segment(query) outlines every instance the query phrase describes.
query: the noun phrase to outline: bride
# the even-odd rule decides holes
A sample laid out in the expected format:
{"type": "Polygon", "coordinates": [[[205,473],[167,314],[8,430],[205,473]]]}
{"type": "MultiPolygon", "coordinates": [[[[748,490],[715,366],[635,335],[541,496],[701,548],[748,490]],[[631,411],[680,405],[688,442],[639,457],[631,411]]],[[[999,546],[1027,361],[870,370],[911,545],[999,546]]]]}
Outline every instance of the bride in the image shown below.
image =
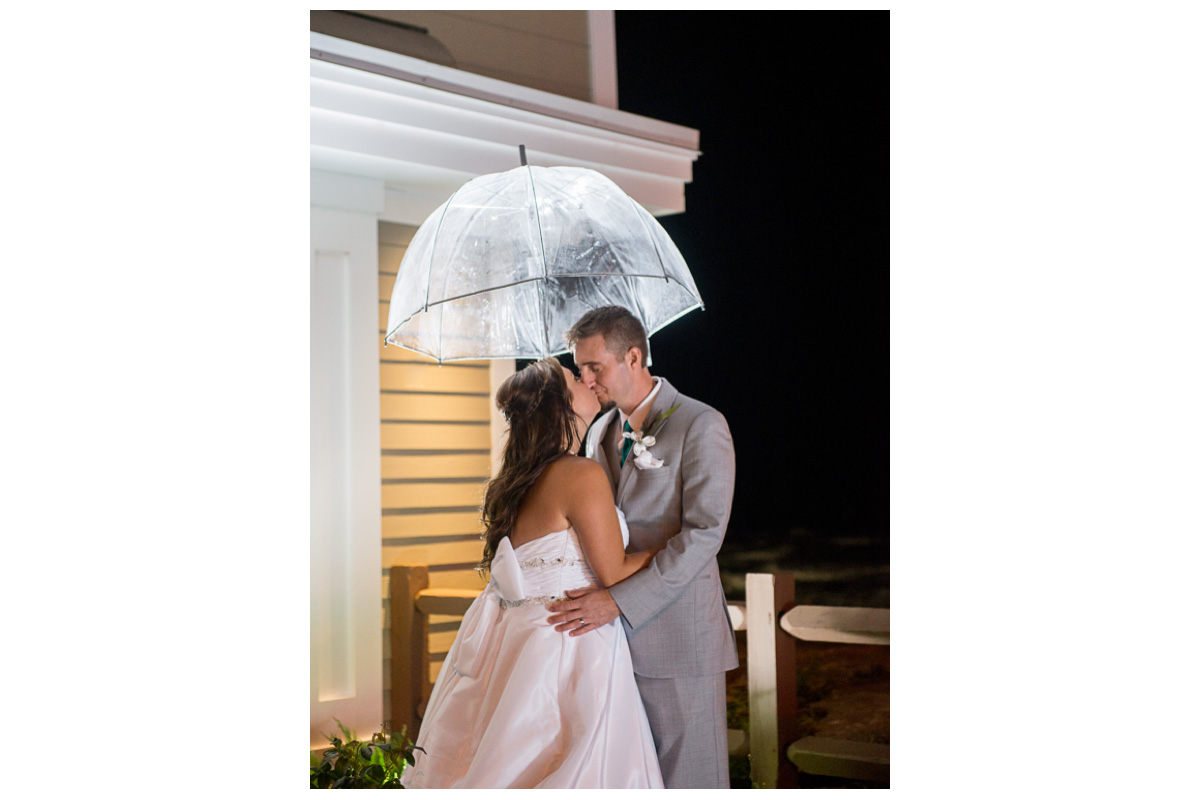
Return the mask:
{"type": "Polygon", "coordinates": [[[547,623],[545,604],[564,598],[566,590],[598,585],[610,586],[648,565],[655,552],[624,553],[629,538],[602,468],[593,460],[570,456],[600,406],[592,392],[552,357],[533,363],[504,381],[495,398],[510,427],[500,472],[488,485],[482,512],[486,533],[481,568],[490,570],[489,584],[467,611],[431,695],[418,738],[414,764],[404,771],[402,782],[406,788],[663,788],[652,736],[634,678],[626,638],[618,619],[584,636],[566,636],[547,623]]]}

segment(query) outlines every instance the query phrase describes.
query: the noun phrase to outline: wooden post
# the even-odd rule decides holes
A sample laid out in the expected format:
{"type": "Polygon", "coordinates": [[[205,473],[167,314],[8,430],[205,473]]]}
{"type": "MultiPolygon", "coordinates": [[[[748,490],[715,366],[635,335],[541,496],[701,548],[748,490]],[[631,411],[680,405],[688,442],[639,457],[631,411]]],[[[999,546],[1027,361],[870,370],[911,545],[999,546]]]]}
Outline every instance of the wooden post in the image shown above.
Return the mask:
{"type": "Polygon", "coordinates": [[[777,714],[778,726],[777,751],[779,768],[776,788],[799,788],[799,771],[788,759],[786,755],[790,744],[798,739],[796,664],[796,641],[777,623],[795,604],[795,580],[790,574],[776,575],[774,587],[776,678],[779,689],[777,697],[777,714]]]}
{"type": "Polygon", "coordinates": [[[389,584],[391,669],[392,727],[396,732],[406,725],[406,735],[413,742],[417,740],[423,703],[430,693],[429,668],[429,631],[428,616],[418,611],[416,604],[417,595],[429,585],[427,566],[391,566],[389,584]]]}
{"type": "Polygon", "coordinates": [[[751,780],[753,785],[763,788],[797,788],[799,771],[783,758],[788,746],[797,738],[796,705],[795,643],[787,633],[779,628],[778,619],[794,604],[794,581],[788,575],[748,574],[746,586],[747,651],[749,695],[751,780]]]}
{"type": "Polygon", "coordinates": [[[750,742],[750,768],[752,787],[771,789],[776,788],[779,764],[778,689],[776,669],[776,620],[774,594],[776,581],[774,575],[749,573],[746,579],[747,674],[748,679],[750,742]]]}

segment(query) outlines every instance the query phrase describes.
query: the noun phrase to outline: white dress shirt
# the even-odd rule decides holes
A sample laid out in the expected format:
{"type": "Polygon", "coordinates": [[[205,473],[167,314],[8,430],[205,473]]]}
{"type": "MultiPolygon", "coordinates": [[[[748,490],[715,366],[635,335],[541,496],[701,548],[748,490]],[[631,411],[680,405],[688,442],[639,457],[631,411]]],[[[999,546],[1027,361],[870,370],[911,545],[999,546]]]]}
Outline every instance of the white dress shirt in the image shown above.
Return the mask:
{"type": "MultiPolygon", "coordinates": [[[[644,400],[635,408],[633,414],[637,414],[642,409],[650,404],[661,388],[661,378],[653,377],[654,387],[644,400]]],[[[631,415],[628,416],[618,408],[621,424],[619,430],[624,431],[625,424],[631,415]]]]}

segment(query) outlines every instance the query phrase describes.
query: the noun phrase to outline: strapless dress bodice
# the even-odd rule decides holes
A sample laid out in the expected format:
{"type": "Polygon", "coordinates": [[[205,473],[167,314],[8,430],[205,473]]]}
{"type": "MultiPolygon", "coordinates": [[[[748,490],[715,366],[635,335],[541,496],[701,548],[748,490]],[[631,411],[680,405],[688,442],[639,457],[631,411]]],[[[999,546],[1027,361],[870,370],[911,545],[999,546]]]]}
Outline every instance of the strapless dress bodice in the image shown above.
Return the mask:
{"type": "Polygon", "coordinates": [[[546,535],[515,548],[513,553],[521,575],[522,598],[505,597],[505,606],[519,599],[528,602],[546,603],[564,598],[566,590],[595,586],[599,583],[585,558],[577,535],[572,527],[565,530],[546,535]]]}
{"type": "MultiPolygon", "coordinates": [[[[514,548],[507,538],[501,540],[491,566],[489,586],[499,597],[501,607],[510,607],[532,603],[545,604],[564,599],[566,590],[598,586],[599,582],[586,559],[578,536],[572,526],[564,530],[545,535],[514,548]]],[[[623,514],[617,509],[623,542],[627,546],[629,534],[623,514]]]]}

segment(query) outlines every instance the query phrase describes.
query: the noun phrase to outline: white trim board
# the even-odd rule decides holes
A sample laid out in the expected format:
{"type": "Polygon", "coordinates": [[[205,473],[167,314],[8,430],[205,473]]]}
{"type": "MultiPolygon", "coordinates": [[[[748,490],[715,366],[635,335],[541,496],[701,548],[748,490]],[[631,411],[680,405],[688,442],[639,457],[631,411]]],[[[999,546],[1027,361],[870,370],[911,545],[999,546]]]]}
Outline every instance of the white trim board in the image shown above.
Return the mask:
{"type": "Polygon", "coordinates": [[[602,172],[656,216],[684,211],[684,186],[692,179],[692,164],[698,156],[699,131],[512,84],[312,32],[310,165],[313,170],[382,180],[388,197],[381,219],[417,225],[458,187],[475,176],[518,167],[518,144],[525,144],[528,163],[541,166],[581,166],[602,172]]]}

